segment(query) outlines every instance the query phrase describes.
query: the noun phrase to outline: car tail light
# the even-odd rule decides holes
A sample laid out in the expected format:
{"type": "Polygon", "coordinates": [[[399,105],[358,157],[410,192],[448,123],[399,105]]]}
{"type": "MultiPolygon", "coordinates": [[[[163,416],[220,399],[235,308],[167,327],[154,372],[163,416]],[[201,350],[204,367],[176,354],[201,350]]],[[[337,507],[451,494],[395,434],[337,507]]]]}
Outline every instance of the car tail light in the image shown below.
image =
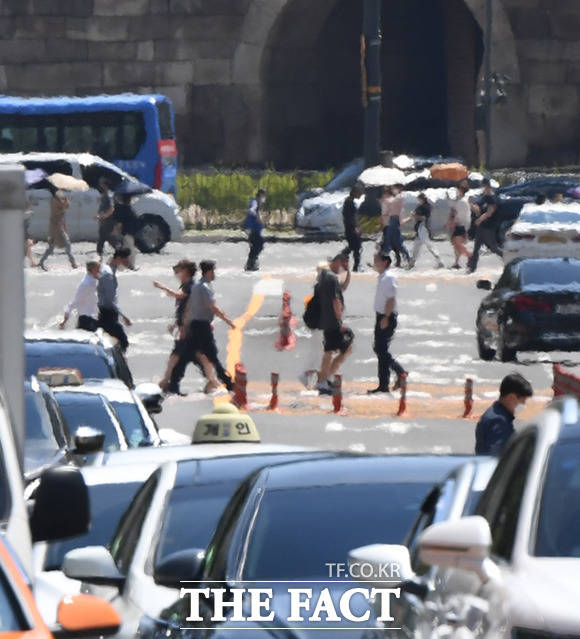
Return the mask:
{"type": "Polygon", "coordinates": [[[155,189],[160,189],[162,184],[162,172],[163,172],[161,159],[156,163],[155,167],[154,176],[154,185],[153,185],[155,189]]]}
{"type": "Polygon", "coordinates": [[[522,312],[528,312],[532,311],[539,312],[551,312],[554,310],[553,305],[547,302],[522,295],[513,298],[512,302],[517,311],[522,312]]]}
{"type": "Polygon", "coordinates": [[[532,240],[536,237],[532,234],[528,233],[523,233],[513,232],[508,235],[509,239],[514,240],[532,240]]]}

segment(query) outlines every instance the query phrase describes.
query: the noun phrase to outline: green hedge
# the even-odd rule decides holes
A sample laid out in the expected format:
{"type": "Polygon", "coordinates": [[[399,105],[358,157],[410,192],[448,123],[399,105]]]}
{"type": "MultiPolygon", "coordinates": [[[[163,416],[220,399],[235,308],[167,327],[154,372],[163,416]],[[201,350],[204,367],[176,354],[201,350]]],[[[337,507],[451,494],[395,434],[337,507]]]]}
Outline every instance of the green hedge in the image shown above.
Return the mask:
{"type": "Polygon", "coordinates": [[[255,173],[239,171],[233,172],[195,172],[181,173],[177,177],[178,191],[178,201],[181,207],[186,208],[195,204],[206,210],[227,213],[245,211],[249,200],[256,192],[259,187],[265,187],[268,192],[267,209],[274,210],[292,209],[296,206],[298,193],[314,188],[324,186],[334,175],[334,171],[318,172],[303,172],[281,173],[273,171],[266,171],[262,173],[255,173]]]}

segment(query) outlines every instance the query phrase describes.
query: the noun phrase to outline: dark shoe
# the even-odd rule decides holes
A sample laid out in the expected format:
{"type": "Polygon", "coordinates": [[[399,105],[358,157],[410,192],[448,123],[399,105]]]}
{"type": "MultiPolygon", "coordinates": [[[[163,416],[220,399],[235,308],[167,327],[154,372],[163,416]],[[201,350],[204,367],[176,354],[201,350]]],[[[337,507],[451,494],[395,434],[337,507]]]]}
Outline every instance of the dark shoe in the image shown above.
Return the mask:
{"type": "Polygon", "coordinates": [[[394,385],[393,386],[393,391],[401,389],[404,380],[406,381],[408,374],[407,372],[403,372],[398,376],[396,381],[394,385]]]}
{"type": "Polygon", "coordinates": [[[378,387],[374,389],[371,389],[367,390],[367,394],[369,395],[383,393],[390,393],[388,386],[386,388],[378,387]]]}
{"type": "Polygon", "coordinates": [[[451,266],[452,269],[459,269],[462,267],[457,263],[451,266]]]}

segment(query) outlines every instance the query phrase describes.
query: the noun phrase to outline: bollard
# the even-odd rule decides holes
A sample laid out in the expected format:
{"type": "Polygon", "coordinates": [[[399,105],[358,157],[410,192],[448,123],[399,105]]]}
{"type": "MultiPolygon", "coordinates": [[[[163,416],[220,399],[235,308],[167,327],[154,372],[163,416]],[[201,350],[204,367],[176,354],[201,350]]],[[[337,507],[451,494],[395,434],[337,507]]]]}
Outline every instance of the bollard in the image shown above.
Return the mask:
{"type": "Polygon", "coordinates": [[[407,383],[407,374],[402,372],[400,379],[400,391],[401,391],[398,411],[396,416],[402,416],[405,414],[407,405],[406,403],[407,383]]]}
{"type": "Polygon", "coordinates": [[[342,408],[342,376],[338,374],[336,374],[332,383],[332,389],[333,409],[334,413],[339,413],[342,408]]]}
{"type": "Polygon", "coordinates": [[[473,378],[466,378],[465,387],[465,393],[464,404],[465,408],[464,410],[463,417],[465,418],[471,415],[473,407],[473,378]]]}
{"type": "Polygon", "coordinates": [[[275,348],[280,351],[283,350],[290,350],[294,348],[297,341],[293,329],[296,324],[296,319],[293,317],[290,305],[291,296],[289,292],[285,291],[283,295],[282,308],[279,320],[280,332],[279,336],[275,343],[275,348]]]}
{"type": "Polygon", "coordinates": [[[242,410],[247,410],[248,406],[247,397],[247,373],[243,364],[240,362],[235,365],[234,390],[234,396],[232,400],[232,403],[242,410]]]}
{"type": "Polygon", "coordinates": [[[269,410],[276,410],[278,407],[278,393],[279,373],[271,373],[271,378],[272,394],[269,406],[269,410]]]}

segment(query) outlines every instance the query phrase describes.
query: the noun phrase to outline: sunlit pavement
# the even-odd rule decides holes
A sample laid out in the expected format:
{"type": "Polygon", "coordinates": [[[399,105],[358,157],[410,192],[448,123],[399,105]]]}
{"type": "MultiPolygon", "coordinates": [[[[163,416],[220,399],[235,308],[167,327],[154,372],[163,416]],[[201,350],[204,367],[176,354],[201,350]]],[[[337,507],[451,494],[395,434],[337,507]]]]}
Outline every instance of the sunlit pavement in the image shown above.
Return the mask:
{"type": "MultiPolygon", "coordinates": [[[[215,288],[218,304],[243,328],[241,338],[232,334],[224,323],[216,319],[215,330],[222,359],[230,368],[241,359],[248,372],[248,402],[264,441],[301,444],[373,452],[472,452],[475,420],[494,399],[502,376],[516,369],[531,380],[536,393],[523,417],[530,417],[548,402],[551,396],[552,360],[575,366],[580,360],[577,354],[521,353],[517,365],[478,360],[475,338],[475,315],[484,292],[475,287],[478,278],[497,279],[503,266],[494,255],[483,255],[478,273],[468,277],[463,270],[435,269],[433,258],[425,252],[413,272],[395,269],[399,279],[399,324],[391,350],[409,373],[406,413],[398,418],[399,395],[367,398],[366,389],[376,386],[376,359],[371,347],[374,322],[373,304],[376,274],[370,269],[354,275],[346,296],[346,322],[355,332],[354,352],[343,367],[343,410],[333,414],[332,398],[319,397],[299,384],[298,374],[319,364],[321,352],[320,340],[298,322],[296,348],[280,352],[275,349],[283,290],[291,292],[293,315],[302,317],[305,297],[311,294],[317,262],[338,252],[344,244],[333,242],[322,244],[266,244],[259,272],[247,274],[242,270],[247,251],[245,244],[169,244],[161,255],[137,256],[138,271],[119,275],[120,305],[134,323],[128,330],[131,345],[128,356],[136,381],[160,379],[173,343],[167,328],[172,321],[173,303],[151,285],[154,278],[174,285],[171,267],[179,258],[216,259],[218,266],[215,288]],[[465,378],[474,379],[474,405],[472,418],[463,419],[465,378]],[[270,373],[279,373],[279,409],[273,412],[267,410],[270,399],[270,373]]],[[[57,255],[48,262],[49,272],[26,268],[27,302],[27,328],[55,328],[62,317],[62,309],[82,277],[83,269],[71,270],[64,255],[57,255]]],[[[168,398],[157,423],[190,434],[198,416],[211,410],[214,401],[225,401],[225,396],[208,397],[202,394],[203,382],[196,368],[189,366],[182,388],[189,396],[168,398]]],[[[94,244],[82,243],[73,246],[79,262],[93,257],[94,244]]],[[[453,262],[451,245],[445,241],[436,244],[447,266],[453,262]]],[[[371,262],[374,244],[365,243],[363,263],[371,262]]],[[[44,247],[40,243],[35,249],[37,255],[44,247]]]]}

